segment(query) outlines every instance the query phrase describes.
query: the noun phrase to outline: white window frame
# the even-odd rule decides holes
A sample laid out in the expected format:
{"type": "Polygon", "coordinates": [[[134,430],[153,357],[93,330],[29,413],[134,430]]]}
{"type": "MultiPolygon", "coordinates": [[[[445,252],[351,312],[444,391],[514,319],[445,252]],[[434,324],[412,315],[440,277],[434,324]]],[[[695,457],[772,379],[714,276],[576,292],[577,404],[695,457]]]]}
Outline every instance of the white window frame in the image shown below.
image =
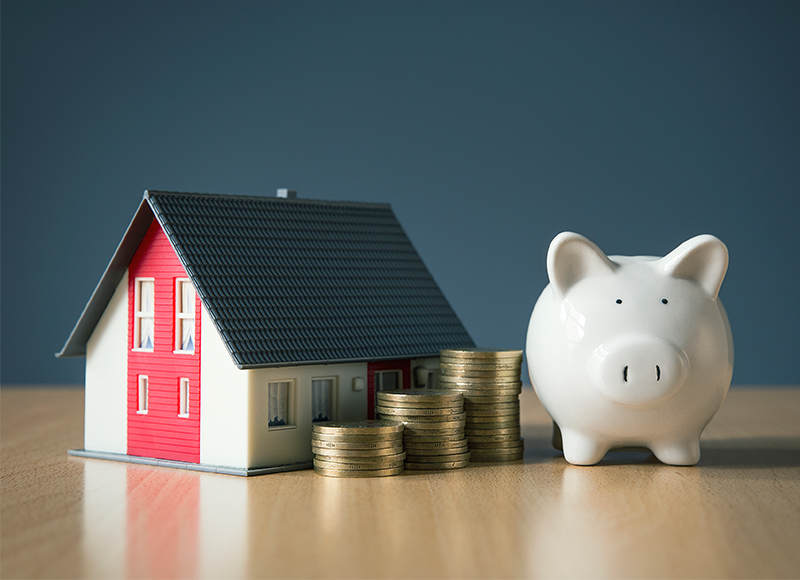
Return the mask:
{"type": "Polygon", "coordinates": [[[278,379],[269,381],[267,385],[267,401],[268,431],[277,430],[294,429],[297,427],[295,410],[296,398],[296,381],[293,379],[278,379]],[[287,384],[286,403],[286,410],[285,425],[268,425],[272,418],[272,413],[270,407],[270,401],[272,398],[272,390],[273,386],[277,387],[282,384],[287,384]]]}
{"type": "Polygon", "coordinates": [[[180,378],[179,381],[178,412],[178,416],[182,418],[188,418],[190,415],[190,382],[188,378],[180,378]]]}
{"type": "Polygon", "coordinates": [[[174,334],[175,338],[174,351],[175,354],[194,354],[196,346],[195,344],[196,332],[196,315],[195,308],[196,300],[196,292],[189,278],[177,278],[175,282],[175,303],[174,334]],[[186,320],[192,320],[194,329],[193,334],[193,347],[190,351],[182,349],[182,339],[183,333],[182,322],[186,320]],[[187,283],[192,290],[192,294],[195,298],[192,302],[190,312],[181,312],[182,300],[182,285],[187,283]]]}
{"type": "Polygon", "coordinates": [[[146,375],[138,375],[137,402],[137,414],[148,414],[149,385],[149,377],[146,375]]]}
{"type": "Polygon", "coordinates": [[[311,390],[312,400],[311,405],[312,423],[315,423],[314,410],[314,381],[330,381],[329,391],[330,407],[330,416],[327,420],[337,420],[338,414],[338,376],[326,376],[322,377],[312,377],[312,386],[311,390]]]}
{"type": "Polygon", "coordinates": [[[133,350],[140,352],[153,352],[154,348],[144,348],[139,346],[141,338],[141,327],[143,319],[148,318],[152,319],[153,323],[153,347],[155,346],[155,279],[146,277],[136,277],[134,283],[134,329],[133,350]],[[153,286],[153,312],[147,312],[140,309],[141,301],[141,287],[143,282],[152,282],[153,286]]]}

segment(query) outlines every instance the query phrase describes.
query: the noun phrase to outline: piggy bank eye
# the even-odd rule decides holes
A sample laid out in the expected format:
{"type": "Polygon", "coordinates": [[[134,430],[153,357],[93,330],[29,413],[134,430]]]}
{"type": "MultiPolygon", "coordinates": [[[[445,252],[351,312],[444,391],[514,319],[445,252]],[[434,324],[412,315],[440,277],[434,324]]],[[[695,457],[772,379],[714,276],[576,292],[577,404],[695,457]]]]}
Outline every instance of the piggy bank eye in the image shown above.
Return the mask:
{"type": "Polygon", "coordinates": [[[668,302],[669,301],[665,298],[660,301],[664,304],[667,304],[668,302]]]}
{"type": "Polygon", "coordinates": [[[616,302],[617,304],[621,304],[622,302],[622,300],[621,299],[617,299],[616,302]]]}

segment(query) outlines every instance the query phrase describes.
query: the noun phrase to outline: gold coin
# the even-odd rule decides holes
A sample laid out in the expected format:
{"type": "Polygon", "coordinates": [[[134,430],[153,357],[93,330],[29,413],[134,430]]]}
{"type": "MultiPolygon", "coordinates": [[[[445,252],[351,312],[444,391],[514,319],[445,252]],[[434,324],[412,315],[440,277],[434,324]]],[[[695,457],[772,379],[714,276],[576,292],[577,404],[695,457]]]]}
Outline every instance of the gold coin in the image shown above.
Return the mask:
{"type": "Polygon", "coordinates": [[[379,414],[397,416],[435,416],[444,417],[464,414],[463,406],[446,408],[437,407],[423,408],[412,408],[408,407],[398,408],[390,407],[379,404],[376,410],[379,414]]]}
{"type": "Polygon", "coordinates": [[[523,350],[500,349],[475,347],[476,348],[446,349],[440,350],[440,358],[456,358],[485,359],[506,358],[521,359],[523,355],[523,350]]]}
{"type": "Polygon", "coordinates": [[[392,439],[367,441],[363,442],[355,442],[318,439],[312,435],[312,445],[319,448],[345,450],[373,450],[391,448],[402,446],[402,437],[393,437],[392,439]]]}
{"type": "Polygon", "coordinates": [[[472,450],[473,455],[472,455],[470,460],[474,462],[501,462],[522,460],[524,457],[524,450],[512,450],[508,452],[488,451],[487,453],[479,452],[479,450],[472,450]]]}
{"type": "Polygon", "coordinates": [[[502,441],[510,441],[519,439],[519,429],[516,433],[485,435],[465,435],[471,447],[475,443],[495,442],[502,441]]]}
{"type": "Polygon", "coordinates": [[[312,452],[318,455],[345,457],[358,457],[381,456],[389,456],[398,454],[403,452],[403,444],[397,446],[374,449],[348,449],[321,447],[316,445],[312,445],[312,452]]]}
{"type": "Polygon", "coordinates": [[[524,439],[520,438],[521,439],[513,439],[504,441],[482,442],[470,442],[469,445],[471,450],[481,450],[485,449],[489,450],[494,449],[508,449],[517,448],[521,449],[524,448],[524,439]]]}
{"type": "Polygon", "coordinates": [[[439,368],[446,368],[454,370],[475,371],[519,370],[521,369],[521,363],[514,361],[505,361],[500,359],[493,361],[482,361],[464,360],[446,359],[440,358],[439,368]]]}
{"type": "Polygon", "coordinates": [[[401,474],[404,470],[403,466],[393,468],[369,470],[352,471],[322,468],[314,466],[314,470],[317,474],[329,477],[358,478],[377,477],[393,476],[401,474]]]}
{"type": "Polygon", "coordinates": [[[445,441],[422,442],[416,441],[404,441],[404,449],[408,452],[412,450],[416,451],[419,450],[424,450],[447,449],[467,445],[465,437],[457,440],[445,441]]]}
{"type": "Polygon", "coordinates": [[[515,387],[518,384],[522,384],[519,374],[513,374],[501,375],[491,374],[480,376],[458,375],[443,373],[439,373],[439,382],[443,389],[449,389],[452,383],[470,385],[498,385],[507,384],[507,388],[515,387]]]}
{"type": "Polygon", "coordinates": [[[419,463],[428,462],[439,462],[460,461],[469,460],[470,456],[470,451],[466,450],[460,453],[444,455],[424,455],[414,456],[414,459],[406,458],[410,461],[419,463]]]}
{"type": "Polygon", "coordinates": [[[405,468],[409,470],[444,470],[464,468],[469,465],[469,460],[464,460],[460,461],[436,462],[405,462],[405,468]]]}
{"type": "Polygon", "coordinates": [[[391,417],[397,421],[401,421],[408,426],[412,424],[417,426],[431,424],[433,429],[435,425],[441,425],[441,428],[454,427],[464,423],[467,414],[463,412],[459,415],[439,416],[420,416],[398,415],[386,415],[379,412],[378,416],[385,417],[391,417]]]}
{"type": "Polygon", "coordinates": [[[496,431],[499,429],[520,428],[520,422],[518,417],[516,420],[497,422],[468,422],[465,426],[465,433],[468,429],[471,432],[477,429],[490,430],[496,431]]]}
{"type": "Polygon", "coordinates": [[[320,461],[341,464],[347,464],[351,465],[362,464],[372,466],[371,468],[376,468],[379,466],[395,464],[404,460],[406,456],[405,452],[401,452],[396,454],[385,456],[348,456],[326,455],[315,455],[315,459],[320,461]]]}
{"type": "Polygon", "coordinates": [[[499,404],[515,402],[519,401],[519,394],[512,394],[510,395],[487,395],[483,396],[471,395],[465,395],[464,404],[466,410],[467,405],[499,404]]]}
{"type": "Polygon", "coordinates": [[[507,397],[514,397],[518,398],[521,392],[521,387],[499,388],[494,387],[484,388],[475,388],[464,385],[455,385],[451,388],[464,394],[465,401],[470,401],[472,397],[498,396],[507,397]]]}
{"type": "Polygon", "coordinates": [[[413,457],[422,456],[437,456],[439,457],[449,455],[459,454],[468,452],[470,450],[467,444],[466,440],[464,440],[464,444],[460,446],[451,448],[421,449],[407,448],[406,453],[407,460],[411,461],[413,457]]]}
{"type": "Polygon", "coordinates": [[[426,403],[439,401],[444,402],[456,403],[462,399],[456,394],[447,390],[422,389],[418,390],[410,390],[396,389],[398,390],[378,391],[376,394],[378,401],[394,401],[403,403],[417,402],[426,403]]]}
{"type": "Polygon", "coordinates": [[[354,435],[346,434],[329,434],[312,432],[312,441],[319,441],[343,443],[359,443],[364,444],[386,442],[394,442],[401,441],[403,436],[402,432],[383,434],[354,435]]]}
{"type": "Polygon", "coordinates": [[[443,377],[449,377],[463,378],[468,380],[477,379],[484,379],[489,380],[511,382],[520,380],[520,369],[496,371],[487,371],[465,370],[453,369],[446,367],[439,367],[440,379],[443,377]]]}
{"type": "Polygon", "coordinates": [[[403,428],[402,423],[382,420],[364,420],[362,421],[340,422],[333,421],[313,424],[313,432],[320,434],[349,434],[353,435],[357,434],[361,435],[374,434],[387,434],[391,433],[402,432],[403,428]]]}
{"type": "Polygon", "coordinates": [[[480,417],[506,417],[520,414],[519,408],[505,408],[503,409],[477,410],[470,411],[467,416],[472,419],[480,417]]]}
{"type": "Polygon", "coordinates": [[[435,408],[450,409],[458,409],[463,410],[463,394],[451,390],[452,393],[459,395],[459,400],[455,401],[443,401],[439,402],[433,401],[405,401],[387,400],[378,398],[378,405],[391,408],[398,409],[410,408],[415,409],[435,408]]]}
{"type": "Polygon", "coordinates": [[[508,433],[517,432],[517,436],[519,437],[519,425],[512,427],[508,427],[501,429],[483,429],[479,427],[471,427],[464,429],[464,435],[504,435],[508,433]]]}
{"type": "Polygon", "coordinates": [[[375,469],[385,469],[403,466],[403,460],[399,460],[390,462],[374,463],[341,463],[333,461],[322,460],[315,457],[313,460],[313,464],[315,468],[320,468],[333,470],[350,471],[361,471],[375,469]]]}
{"type": "Polygon", "coordinates": [[[409,433],[403,439],[405,445],[424,443],[459,441],[465,440],[465,436],[462,429],[456,430],[447,430],[450,432],[444,433],[440,433],[431,435],[429,431],[425,434],[421,435],[417,434],[409,433]]]}
{"type": "Polygon", "coordinates": [[[428,420],[428,417],[404,417],[404,421],[406,424],[406,429],[446,429],[463,428],[466,421],[466,415],[456,420],[428,420]]]}
{"type": "Polygon", "coordinates": [[[470,411],[505,409],[519,409],[519,397],[514,397],[511,401],[484,403],[473,403],[465,404],[465,410],[470,411]]]}

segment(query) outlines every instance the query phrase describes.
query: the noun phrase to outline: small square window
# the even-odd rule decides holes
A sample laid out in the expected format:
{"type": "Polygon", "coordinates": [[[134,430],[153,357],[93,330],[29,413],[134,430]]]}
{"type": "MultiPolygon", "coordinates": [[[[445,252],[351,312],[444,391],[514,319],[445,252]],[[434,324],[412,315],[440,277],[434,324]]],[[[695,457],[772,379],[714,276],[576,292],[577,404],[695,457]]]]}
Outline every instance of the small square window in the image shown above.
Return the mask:
{"type": "Polygon", "coordinates": [[[294,415],[293,411],[294,399],[294,385],[293,381],[268,382],[268,409],[269,415],[268,426],[271,428],[287,427],[294,426],[294,415]]]}

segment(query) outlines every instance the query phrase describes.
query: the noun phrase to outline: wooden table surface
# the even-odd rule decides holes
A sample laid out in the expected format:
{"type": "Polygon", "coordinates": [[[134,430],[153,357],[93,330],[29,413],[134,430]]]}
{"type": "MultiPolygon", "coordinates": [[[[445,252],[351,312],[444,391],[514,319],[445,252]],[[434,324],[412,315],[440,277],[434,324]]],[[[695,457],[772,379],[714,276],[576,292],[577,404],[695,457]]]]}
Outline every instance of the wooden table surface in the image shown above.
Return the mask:
{"type": "Polygon", "coordinates": [[[529,387],[521,396],[525,460],[508,465],[474,464],[462,471],[413,473],[382,479],[331,479],[305,471],[246,478],[69,457],[66,449],[82,447],[83,389],[2,389],[2,487],[0,519],[0,575],[4,578],[171,578],[194,577],[361,578],[689,577],[717,578],[800,577],[800,388],[732,389],[722,408],[703,435],[701,463],[694,467],[667,467],[645,453],[614,453],[594,468],[570,466],[549,446],[550,420],[529,387]]]}

